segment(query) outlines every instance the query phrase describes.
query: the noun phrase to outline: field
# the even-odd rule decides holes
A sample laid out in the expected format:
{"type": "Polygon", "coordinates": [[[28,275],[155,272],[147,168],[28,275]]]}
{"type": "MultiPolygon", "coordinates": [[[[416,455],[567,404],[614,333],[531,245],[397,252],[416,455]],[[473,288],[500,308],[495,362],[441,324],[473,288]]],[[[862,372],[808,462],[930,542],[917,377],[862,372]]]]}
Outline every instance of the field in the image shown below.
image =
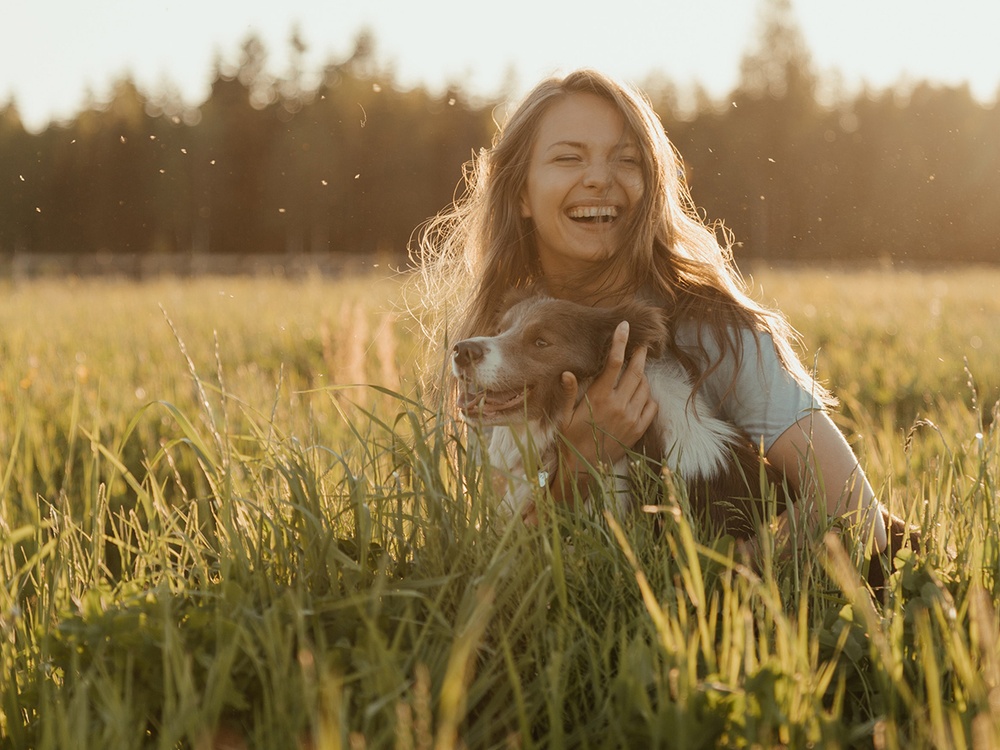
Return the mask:
{"type": "Polygon", "coordinates": [[[755,279],[763,299],[777,301],[803,335],[806,355],[842,401],[837,416],[884,502],[922,529],[926,543],[919,552],[903,551],[885,603],[855,584],[860,555],[849,535],[814,531],[793,556],[752,571],[735,559],[729,546],[683,516],[683,498],[664,505],[660,533],[644,517],[619,525],[561,510],[536,530],[501,523],[460,430],[416,384],[416,363],[425,348],[399,306],[400,288],[393,278],[279,280],[212,278],[145,282],[42,280],[0,287],[0,660],[0,748],[224,748],[759,747],[1000,748],[1000,449],[995,406],[1000,394],[1000,351],[993,338],[1000,315],[1000,271],[979,269],[921,273],[815,270],[761,271],[755,279]]]}

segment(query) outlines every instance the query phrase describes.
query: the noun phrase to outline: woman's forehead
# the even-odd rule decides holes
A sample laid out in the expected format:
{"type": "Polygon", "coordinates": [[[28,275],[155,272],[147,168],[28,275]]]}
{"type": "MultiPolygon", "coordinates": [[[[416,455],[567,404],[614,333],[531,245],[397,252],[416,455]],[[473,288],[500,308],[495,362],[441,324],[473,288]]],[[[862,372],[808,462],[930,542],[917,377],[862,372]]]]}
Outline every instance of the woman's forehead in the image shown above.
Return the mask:
{"type": "Polygon", "coordinates": [[[535,137],[536,147],[547,148],[557,145],[584,147],[602,146],[619,147],[625,142],[634,142],[634,137],[628,127],[625,118],[612,102],[596,94],[580,92],[564,96],[550,106],[540,119],[535,137]]]}

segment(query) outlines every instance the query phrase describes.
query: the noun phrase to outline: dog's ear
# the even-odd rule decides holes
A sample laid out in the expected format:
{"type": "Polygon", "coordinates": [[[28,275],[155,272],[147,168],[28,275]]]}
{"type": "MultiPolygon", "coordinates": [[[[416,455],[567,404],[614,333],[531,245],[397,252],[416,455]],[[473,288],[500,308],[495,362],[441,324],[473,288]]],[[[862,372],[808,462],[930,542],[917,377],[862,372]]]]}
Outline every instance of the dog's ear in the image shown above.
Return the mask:
{"type": "Polygon", "coordinates": [[[541,296],[542,291],[538,285],[534,284],[529,284],[525,286],[513,287],[507,290],[502,297],[497,312],[499,317],[516,305],[521,302],[532,297],[541,296]]]}
{"type": "Polygon", "coordinates": [[[627,320],[629,324],[629,337],[626,350],[626,358],[631,357],[637,348],[644,346],[648,346],[648,358],[653,359],[662,356],[665,350],[668,333],[667,322],[665,312],[659,307],[638,301],[625,303],[613,309],[618,321],[627,320]]]}

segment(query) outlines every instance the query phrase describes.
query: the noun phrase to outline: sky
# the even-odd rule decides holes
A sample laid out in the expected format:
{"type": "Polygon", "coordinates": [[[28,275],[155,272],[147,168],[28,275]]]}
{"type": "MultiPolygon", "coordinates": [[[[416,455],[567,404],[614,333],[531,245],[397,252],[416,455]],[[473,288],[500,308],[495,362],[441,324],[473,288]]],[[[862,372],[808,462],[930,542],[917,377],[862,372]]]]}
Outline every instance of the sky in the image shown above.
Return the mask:
{"type": "MultiPolygon", "coordinates": [[[[714,97],[722,98],[737,84],[740,59],[757,37],[760,0],[530,0],[86,0],[0,0],[0,106],[13,99],[27,128],[41,130],[50,122],[72,118],[93,98],[106,100],[115,80],[129,75],[146,95],[174,87],[192,107],[206,99],[216,60],[235,64],[241,43],[253,32],[265,43],[274,75],[288,71],[289,38],[296,27],[307,46],[305,70],[317,73],[325,63],[345,60],[362,28],[374,33],[377,60],[392,68],[395,83],[404,87],[423,85],[436,92],[457,81],[470,93],[493,97],[506,90],[517,96],[543,76],[588,65],[639,83],[657,73],[684,89],[699,84],[714,97]]],[[[835,71],[848,93],[865,84],[880,90],[902,82],[927,80],[942,85],[967,85],[983,103],[994,103],[1000,90],[1000,55],[994,38],[1000,26],[1000,0],[791,0],[817,72],[829,78],[835,71]]]]}

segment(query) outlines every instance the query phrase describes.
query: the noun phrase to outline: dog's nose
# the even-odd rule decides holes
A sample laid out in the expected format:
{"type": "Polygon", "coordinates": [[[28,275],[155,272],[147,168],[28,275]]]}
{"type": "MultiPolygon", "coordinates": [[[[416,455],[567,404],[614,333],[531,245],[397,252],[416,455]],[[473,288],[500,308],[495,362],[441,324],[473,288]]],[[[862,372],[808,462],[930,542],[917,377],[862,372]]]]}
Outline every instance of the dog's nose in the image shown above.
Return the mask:
{"type": "Polygon", "coordinates": [[[458,367],[467,367],[477,362],[483,358],[485,351],[484,346],[479,342],[472,340],[465,340],[456,343],[453,349],[453,360],[458,367]]]}

